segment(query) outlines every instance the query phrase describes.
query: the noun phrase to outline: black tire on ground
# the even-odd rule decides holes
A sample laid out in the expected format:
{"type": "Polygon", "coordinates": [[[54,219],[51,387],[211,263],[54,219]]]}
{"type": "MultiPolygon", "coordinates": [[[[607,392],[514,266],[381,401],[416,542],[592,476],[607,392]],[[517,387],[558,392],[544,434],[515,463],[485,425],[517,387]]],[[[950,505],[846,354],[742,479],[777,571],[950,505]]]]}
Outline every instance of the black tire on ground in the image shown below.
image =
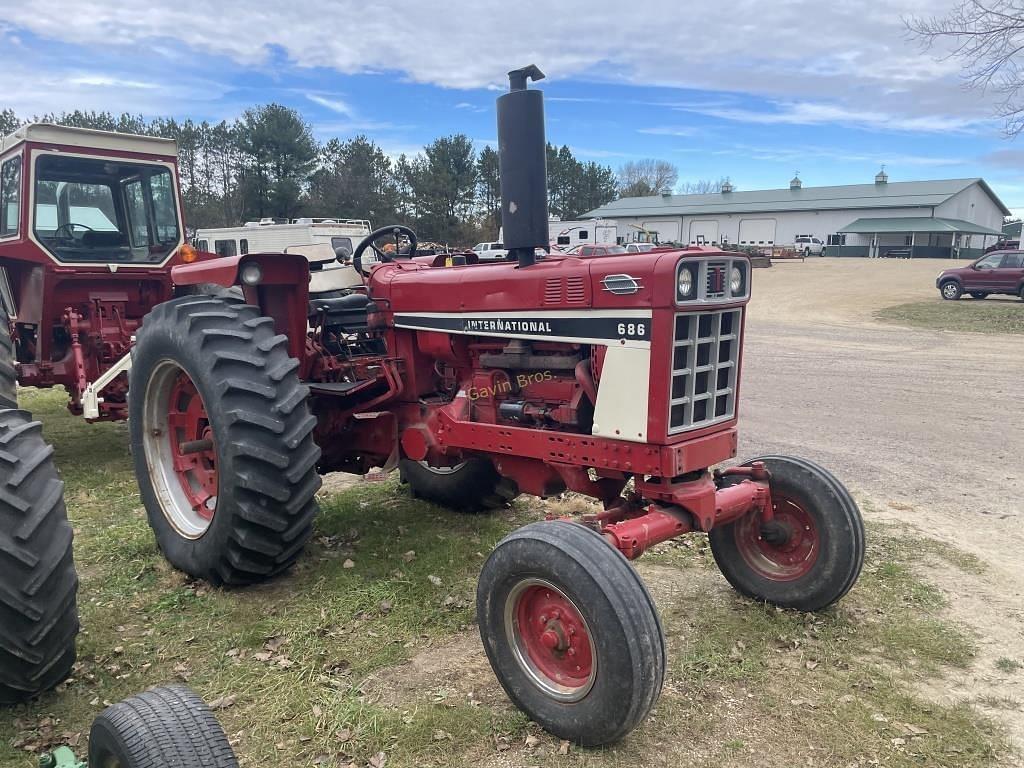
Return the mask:
{"type": "Polygon", "coordinates": [[[842,598],[856,582],[862,568],[865,550],[865,533],[859,509],[847,490],[834,476],[810,461],[789,456],[767,456],[750,461],[763,461],[771,475],[771,486],[776,525],[763,529],[756,514],[746,516],[729,524],[713,528],[708,535],[712,553],[723,575],[736,590],[747,597],[802,611],[822,610],[842,598]]]}
{"type": "Polygon", "coordinates": [[[0,318],[0,408],[17,408],[17,390],[16,375],[14,363],[15,359],[13,345],[10,335],[9,328],[6,318],[0,318]]]}
{"type": "Polygon", "coordinates": [[[238,763],[226,735],[211,711],[201,698],[185,686],[177,684],[152,688],[108,707],[96,717],[90,730],[88,764],[97,768],[116,766],[120,768],[237,768],[238,763]]]}
{"type": "Polygon", "coordinates": [[[434,468],[423,463],[406,459],[399,460],[400,479],[410,485],[413,495],[460,512],[469,513],[478,513],[503,507],[518,495],[518,489],[513,481],[501,477],[490,461],[478,458],[471,458],[453,468],[434,468]]]}
{"type": "Polygon", "coordinates": [[[990,294],[987,292],[973,291],[969,293],[973,299],[978,300],[983,300],[990,294]]]}
{"type": "Polygon", "coordinates": [[[75,661],[75,639],[79,628],[76,603],[77,580],[72,551],[72,528],[68,521],[63,496],[63,485],[52,462],[53,449],[43,441],[41,424],[23,410],[0,410],[0,704],[17,703],[54,687],[68,676],[75,661]]]}
{"type": "Polygon", "coordinates": [[[940,293],[943,299],[950,300],[957,300],[962,296],[963,292],[961,285],[954,280],[950,280],[941,284],[940,289],[940,293]]]}
{"type": "Polygon", "coordinates": [[[257,582],[284,571],[294,563],[310,536],[318,508],[314,497],[322,482],[315,468],[321,452],[311,436],[316,423],[307,404],[308,389],[297,380],[297,362],[288,356],[286,336],[276,334],[273,321],[235,298],[197,296],[177,298],[154,308],[144,320],[133,351],[129,425],[134,466],[143,502],[160,548],[175,567],[216,584],[241,585],[257,582]]]}
{"type": "Polygon", "coordinates": [[[1022,285],[1018,291],[1018,295],[1021,300],[1024,300],[1024,285],[1022,285]]]}
{"type": "Polygon", "coordinates": [[[598,746],[620,740],[643,720],[655,705],[663,684],[666,659],[664,634],[652,600],[636,570],[596,532],[573,522],[536,522],[517,530],[499,542],[483,566],[477,590],[477,612],[482,641],[494,673],[513,702],[532,719],[554,735],[585,746],[598,746]]]}

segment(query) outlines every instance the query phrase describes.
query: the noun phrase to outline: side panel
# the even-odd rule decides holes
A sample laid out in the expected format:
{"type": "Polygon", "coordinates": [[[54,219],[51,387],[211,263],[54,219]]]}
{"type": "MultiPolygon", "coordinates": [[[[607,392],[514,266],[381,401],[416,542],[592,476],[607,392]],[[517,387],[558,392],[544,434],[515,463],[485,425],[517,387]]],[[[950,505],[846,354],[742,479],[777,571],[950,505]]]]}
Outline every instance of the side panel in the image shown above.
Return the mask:
{"type": "Polygon", "coordinates": [[[706,245],[719,242],[719,223],[717,219],[704,219],[690,221],[689,232],[689,244],[694,245],[699,244],[706,245]]]}
{"type": "Polygon", "coordinates": [[[640,348],[612,345],[607,348],[598,389],[592,434],[605,437],[635,442],[647,442],[647,435],[650,367],[651,355],[650,347],[640,348]]]}

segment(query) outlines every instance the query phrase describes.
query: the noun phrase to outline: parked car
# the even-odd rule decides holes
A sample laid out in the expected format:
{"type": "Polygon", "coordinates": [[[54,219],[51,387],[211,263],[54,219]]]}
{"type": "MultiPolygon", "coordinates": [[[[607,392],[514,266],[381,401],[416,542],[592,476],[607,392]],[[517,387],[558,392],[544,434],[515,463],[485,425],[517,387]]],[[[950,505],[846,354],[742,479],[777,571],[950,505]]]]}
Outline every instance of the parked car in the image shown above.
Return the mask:
{"type": "Polygon", "coordinates": [[[1016,250],[1020,248],[1020,240],[1004,240],[986,248],[984,253],[989,253],[995,251],[1016,250]]]}
{"type": "Polygon", "coordinates": [[[968,266],[943,270],[936,279],[936,286],[945,300],[956,300],[966,293],[977,299],[983,299],[992,293],[1017,295],[1024,301],[1024,250],[1011,250],[988,253],[982,256],[968,266]]]}
{"type": "Polygon", "coordinates": [[[481,261],[486,261],[501,260],[507,257],[508,251],[501,242],[485,242],[476,244],[471,250],[476,254],[481,261]]]}
{"type": "Polygon", "coordinates": [[[823,241],[816,237],[808,235],[799,235],[795,240],[795,249],[807,256],[812,255],[823,256],[824,245],[823,241]]]}
{"type": "Polygon", "coordinates": [[[613,255],[623,254],[627,252],[623,246],[617,245],[602,245],[582,244],[569,249],[566,253],[570,255],[587,257],[613,255]]]}
{"type": "Polygon", "coordinates": [[[634,242],[636,243],[630,243],[625,246],[625,253],[645,253],[653,250],[659,246],[654,243],[634,242]]]}

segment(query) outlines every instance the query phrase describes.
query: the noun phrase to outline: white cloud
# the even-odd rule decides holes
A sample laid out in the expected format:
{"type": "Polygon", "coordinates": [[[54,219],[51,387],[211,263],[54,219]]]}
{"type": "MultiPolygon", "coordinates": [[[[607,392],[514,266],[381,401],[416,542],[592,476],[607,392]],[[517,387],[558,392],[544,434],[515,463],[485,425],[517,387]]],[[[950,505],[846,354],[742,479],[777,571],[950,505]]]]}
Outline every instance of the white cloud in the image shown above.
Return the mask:
{"type": "Polygon", "coordinates": [[[636,45],[636,23],[624,23],[621,2],[565,0],[556,7],[534,0],[511,5],[497,0],[451,0],[443,6],[419,0],[383,0],[369,5],[353,0],[308,0],[299,6],[263,0],[177,0],[173,3],[144,0],[37,0],[8,6],[4,16],[11,33],[24,28],[39,37],[106,50],[137,51],[144,57],[156,45],[168,45],[180,55],[220,55],[246,66],[279,70],[282,58],[304,68],[323,67],[345,73],[395,71],[415,81],[444,87],[502,89],[508,68],[534,61],[554,79],[576,78],[746,93],[791,104],[798,110],[767,117],[733,111],[731,120],[842,122],[856,117],[862,125],[891,127],[898,120],[906,130],[942,130],[978,120],[990,111],[983,96],[960,89],[954,63],[923,54],[905,39],[900,16],[941,12],[933,0],[901,0],[899,5],[868,0],[783,0],[767,5],[761,0],[697,0],[681,5],[675,0],[635,0],[628,7],[628,19],[659,30],[656,42],[636,45]],[[501,40],[484,55],[451,56],[452,40],[501,40]],[[346,19],[359,20],[353,34],[338,34],[331,24],[346,19]],[[834,112],[807,113],[805,105],[833,104],[834,112]]]}
{"type": "Polygon", "coordinates": [[[336,97],[328,97],[313,93],[304,94],[307,99],[331,111],[345,116],[352,117],[354,113],[352,108],[344,101],[336,97]]]}
{"type": "Polygon", "coordinates": [[[125,79],[99,74],[83,74],[68,78],[67,83],[71,85],[101,88],[154,89],[159,87],[157,83],[125,79]]]}

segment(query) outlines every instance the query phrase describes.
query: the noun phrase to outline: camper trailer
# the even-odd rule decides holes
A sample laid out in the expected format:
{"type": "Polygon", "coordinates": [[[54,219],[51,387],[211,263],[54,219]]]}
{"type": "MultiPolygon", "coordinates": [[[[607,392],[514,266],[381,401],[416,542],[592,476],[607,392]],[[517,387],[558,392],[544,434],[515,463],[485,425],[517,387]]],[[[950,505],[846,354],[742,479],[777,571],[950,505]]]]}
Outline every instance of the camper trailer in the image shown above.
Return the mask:
{"type": "Polygon", "coordinates": [[[371,230],[370,221],[336,218],[298,218],[282,222],[268,217],[260,220],[248,222],[238,227],[197,229],[194,243],[199,250],[213,252],[226,257],[250,253],[271,252],[282,252],[291,247],[319,244],[329,245],[336,253],[344,251],[350,256],[356,246],[371,230]]]}

